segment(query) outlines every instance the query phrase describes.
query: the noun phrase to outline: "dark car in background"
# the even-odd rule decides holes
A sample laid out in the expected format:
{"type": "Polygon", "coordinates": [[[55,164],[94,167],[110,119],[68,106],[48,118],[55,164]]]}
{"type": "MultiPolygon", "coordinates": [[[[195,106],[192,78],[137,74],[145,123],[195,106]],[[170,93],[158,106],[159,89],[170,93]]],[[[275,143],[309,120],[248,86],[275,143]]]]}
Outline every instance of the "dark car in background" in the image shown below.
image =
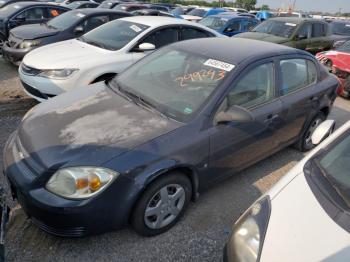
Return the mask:
{"type": "Polygon", "coordinates": [[[120,228],[130,223],[138,234],[149,236],[159,234],[171,228],[184,213],[190,201],[216,182],[235,173],[292,144],[303,151],[314,148],[310,138],[313,131],[329,113],[336,95],[337,79],[331,74],[310,54],[301,50],[259,41],[223,37],[219,38],[204,38],[178,42],[153,52],[109,81],[104,81],[67,92],[37,106],[25,115],[17,130],[11,135],[4,149],[4,172],[13,194],[35,224],[49,233],[64,236],[82,236],[120,228]]]}
{"type": "Polygon", "coordinates": [[[152,9],[167,12],[169,12],[169,8],[164,6],[151,4],[133,3],[122,3],[124,4],[120,4],[114,7],[113,9],[122,11],[131,12],[138,10],[147,9],[152,9]]]}
{"type": "Polygon", "coordinates": [[[330,21],[330,25],[333,35],[338,36],[335,39],[334,43],[333,48],[336,48],[340,46],[350,39],[350,20],[335,20],[331,22],[330,21]]]}
{"type": "Polygon", "coordinates": [[[106,0],[102,2],[98,7],[99,8],[112,9],[116,6],[122,3],[131,2],[133,1],[129,1],[115,0],[106,0]]]}
{"type": "Polygon", "coordinates": [[[253,15],[251,16],[243,14],[233,13],[229,14],[225,13],[221,13],[221,14],[209,16],[199,21],[199,23],[208,27],[220,33],[230,37],[239,33],[245,32],[249,31],[255,27],[259,22],[253,15]]]}
{"type": "Polygon", "coordinates": [[[158,10],[152,9],[140,9],[142,10],[137,10],[130,13],[137,16],[161,16],[172,17],[176,17],[173,14],[166,12],[158,10]]]}
{"type": "Polygon", "coordinates": [[[68,8],[73,9],[80,9],[91,8],[95,8],[99,6],[99,4],[95,2],[89,1],[77,1],[73,2],[67,5],[68,8]]]}
{"type": "Polygon", "coordinates": [[[9,31],[14,28],[18,26],[30,24],[35,24],[44,23],[61,14],[65,12],[70,10],[69,8],[47,3],[33,2],[18,2],[6,6],[0,9],[0,51],[4,43],[7,39],[9,35],[9,31]]]}
{"type": "Polygon", "coordinates": [[[57,17],[46,23],[21,26],[11,30],[9,38],[5,43],[3,47],[3,55],[6,60],[15,63],[21,61],[24,56],[29,52],[34,49],[45,45],[79,37],[84,34],[101,25],[110,21],[127,16],[131,16],[131,14],[125,12],[113,10],[94,8],[96,9],[90,9],[72,10],[61,15],[62,16],[57,17]]]}
{"type": "Polygon", "coordinates": [[[279,18],[272,18],[261,23],[250,32],[239,34],[236,37],[252,39],[276,43],[308,51],[313,54],[321,51],[328,50],[333,46],[334,40],[329,24],[322,20],[303,18],[296,18],[283,17],[279,18]]]}

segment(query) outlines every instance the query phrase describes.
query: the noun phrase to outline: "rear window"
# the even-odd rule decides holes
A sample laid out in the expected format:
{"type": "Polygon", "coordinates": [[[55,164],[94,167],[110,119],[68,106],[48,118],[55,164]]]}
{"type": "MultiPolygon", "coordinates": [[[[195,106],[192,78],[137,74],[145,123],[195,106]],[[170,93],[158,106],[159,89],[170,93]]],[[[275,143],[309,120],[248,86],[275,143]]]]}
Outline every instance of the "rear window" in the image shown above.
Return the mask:
{"type": "Polygon", "coordinates": [[[337,22],[331,23],[331,29],[334,34],[343,35],[350,35],[350,21],[346,23],[341,23],[337,22]]]}

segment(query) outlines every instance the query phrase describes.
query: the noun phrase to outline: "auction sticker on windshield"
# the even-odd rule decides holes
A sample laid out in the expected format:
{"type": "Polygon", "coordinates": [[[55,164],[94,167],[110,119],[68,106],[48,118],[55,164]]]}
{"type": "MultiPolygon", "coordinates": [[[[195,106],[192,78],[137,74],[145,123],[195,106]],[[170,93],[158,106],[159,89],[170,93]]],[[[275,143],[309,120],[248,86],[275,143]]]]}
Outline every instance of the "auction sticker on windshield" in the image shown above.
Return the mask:
{"type": "Polygon", "coordinates": [[[76,16],[82,18],[86,16],[85,14],[81,13],[77,13],[76,16]]]}
{"type": "Polygon", "coordinates": [[[294,27],[297,25],[293,23],[286,23],[284,24],[290,26],[294,27]]]}
{"type": "Polygon", "coordinates": [[[227,63],[217,60],[212,59],[208,59],[204,64],[204,65],[216,68],[227,71],[228,72],[230,72],[235,66],[231,64],[227,63]]]}
{"type": "Polygon", "coordinates": [[[130,28],[136,32],[141,32],[139,31],[143,30],[136,25],[131,25],[130,28]]]}

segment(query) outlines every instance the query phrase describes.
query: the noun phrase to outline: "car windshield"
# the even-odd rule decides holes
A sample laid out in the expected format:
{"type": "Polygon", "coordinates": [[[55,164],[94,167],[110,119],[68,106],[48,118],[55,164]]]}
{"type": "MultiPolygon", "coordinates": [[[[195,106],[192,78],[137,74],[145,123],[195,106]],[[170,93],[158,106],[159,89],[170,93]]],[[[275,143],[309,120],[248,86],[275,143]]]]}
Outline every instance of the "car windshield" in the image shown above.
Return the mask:
{"type": "Polygon", "coordinates": [[[120,20],[116,20],[103,25],[79,38],[82,41],[105,49],[112,50],[118,50],[122,48],[135,38],[137,36],[150,27],[142,24],[125,21],[120,20]]]}
{"type": "Polygon", "coordinates": [[[350,40],[348,41],[347,41],[339,47],[335,49],[338,51],[343,52],[350,53],[350,40]]]}
{"type": "Polygon", "coordinates": [[[331,29],[333,33],[333,34],[342,35],[350,35],[350,22],[346,23],[345,23],[333,22],[335,23],[331,23],[331,29]]]}
{"type": "Polygon", "coordinates": [[[86,15],[80,11],[76,10],[74,10],[62,14],[54,18],[48,22],[47,21],[47,26],[54,29],[64,30],[68,28],[84,18],[86,15]]]}
{"type": "Polygon", "coordinates": [[[75,9],[81,5],[81,2],[75,1],[77,2],[73,2],[67,5],[70,9],[75,9]]]}
{"type": "Polygon", "coordinates": [[[350,206],[350,177],[349,173],[350,167],[350,135],[348,135],[333,147],[324,155],[318,160],[318,164],[324,172],[324,174],[328,179],[336,190],[348,205],[350,206]]]}
{"type": "Polygon", "coordinates": [[[15,13],[23,8],[23,6],[22,5],[18,3],[13,3],[15,4],[10,4],[0,9],[0,17],[8,17],[15,13]]]}
{"type": "Polygon", "coordinates": [[[113,4],[112,2],[107,2],[105,1],[103,2],[97,7],[101,8],[105,8],[110,9],[113,4]]]}
{"type": "Polygon", "coordinates": [[[277,36],[286,38],[290,38],[292,34],[293,34],[297,27],[297,25],[298,24],[289,22],[274,20],[267,20],[256,27],[251,31],[256,32],[257,32],[269,34],[277,36]]]}
{"type": "Polygon", "coordinates": [[[203,15],[205,15],[207,11],[203,9],[193,9],[193,10],[186,14],[189,15],[203,17],[205,16],[203,15]]]}
{"type": "Polygon", "coordinates": [[[296,13],[281,13],[277,15],[280,17],[300,17],[300,15],[296,13]]]}
{"type": "Polygon", "coordinates": [[[146,57],[120,75],[112,81],[112,86],[135,96],[151,105],[159,112],[168,117],[181,122],[186,122],[193,118],[218,86],[234,67],[233,65],[207,57],[203,55],[199,55],[189,51],[177,50],[170,47],[166,47],[146,57]]]}
{"type": "Polygon", "coordinates": [[[209,16],[201,20],[199,23],[210,28],[214,30],[218,30],[225,26],[226,22],[227,24],[228,19],[224,18],[216,17],[209,16]]]}

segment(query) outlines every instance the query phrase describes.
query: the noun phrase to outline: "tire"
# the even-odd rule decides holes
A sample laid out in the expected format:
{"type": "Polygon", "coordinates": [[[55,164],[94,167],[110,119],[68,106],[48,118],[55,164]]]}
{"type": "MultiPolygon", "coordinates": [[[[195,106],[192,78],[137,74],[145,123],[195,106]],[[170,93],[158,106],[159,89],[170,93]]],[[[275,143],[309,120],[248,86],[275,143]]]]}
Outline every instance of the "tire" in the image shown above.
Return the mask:
{"type": "Polygon", "coordinates": [[[6,40],[5,35],[4,37],[1,33],[0,35],[0,56],[2,53],[2,48],[6,40]]]}
{"type": "Polygon", "coordinates": [[[314,148],[316,146],[312,144],[311,137],[313,132],[317,127],[319,124],[323,122],[326,118],[325,114],[321,112],[320,112],[312,119],[305,130],[300,138],[295,145],[295,146],[299,151],[304,152],[308,151],[314,148]]]}
{"type": "Polygon", "coordinates": [[[192,189],[191,182],[188,177],[180,173],[176,172],[163,175],[148,186],[136,204],[131,217],[131,224],[137,234],[144,236],[152,236],[160,234],[168,230],[175,225],[180,218],[181,218],[189,204],[192,194],[192,189]]]}

